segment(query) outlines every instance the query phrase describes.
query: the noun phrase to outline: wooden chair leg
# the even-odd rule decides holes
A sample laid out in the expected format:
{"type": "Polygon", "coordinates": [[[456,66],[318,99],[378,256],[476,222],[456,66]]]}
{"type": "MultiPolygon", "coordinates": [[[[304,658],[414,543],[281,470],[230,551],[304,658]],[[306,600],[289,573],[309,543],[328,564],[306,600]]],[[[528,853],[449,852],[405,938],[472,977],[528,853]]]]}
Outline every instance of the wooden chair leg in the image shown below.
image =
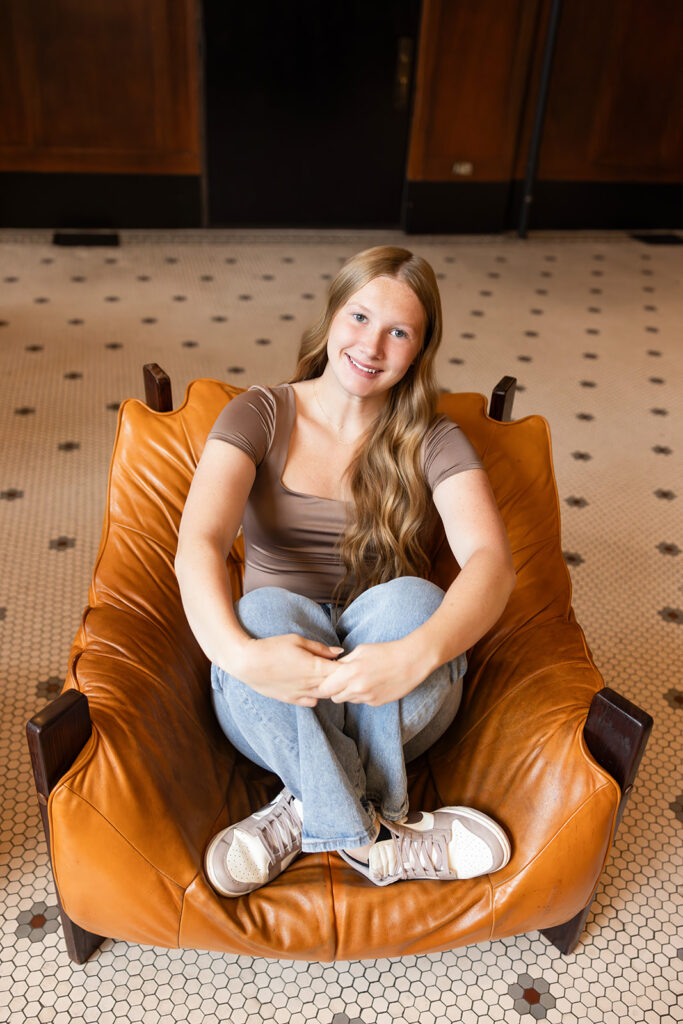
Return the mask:
{"type": "MultiPolygon", "coordinates": [[[[92,728],[87,699],[84,694],[71,690],[64,693],[29,721],[27,725],[27,736],[37,793],[48,850],[50,855],[50,838],[47,805],[49,793],[71,765],[90,736],[92,728]]],[[[72,921],[65,912],[57,891],[58,902],[64,935],[70,959],[79,964],[83,964],[105,939],[82,928],[72,921]]]]}
{"type": "MultiPolygon", "coordinates": [[[[653,724],[651,716],[611,689],[603,688],[593,698],[584,730],[587,745],[594,758],[614,777],[621,789],[622,794],[617,813],[615,833],[621,821],[653,724]]],[[[571,953],[579,943],[593,902],[594,892],[587,906],[567,923],[543,930],[542,934],[563,953],[571,953]]]]}

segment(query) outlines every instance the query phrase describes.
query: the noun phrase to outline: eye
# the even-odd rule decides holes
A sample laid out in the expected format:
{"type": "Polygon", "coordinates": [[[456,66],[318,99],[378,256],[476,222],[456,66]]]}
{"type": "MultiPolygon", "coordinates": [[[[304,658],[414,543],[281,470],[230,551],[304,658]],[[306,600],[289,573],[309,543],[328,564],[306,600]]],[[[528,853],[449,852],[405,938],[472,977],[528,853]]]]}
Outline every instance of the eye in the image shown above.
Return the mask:
{"type": "Polygon", "coordinates": [[[358,312],[354,312],[353,314],[352,312],[352,317],[358,322],[363,322],[368,318],[363,314],[358,312]]]}
{"type": "Polygon", "coordinates": [[[404,338],[408,338],[408,334],[403,329],[395,328],[392,333],[394,333],[397,337],[404,338]]]}

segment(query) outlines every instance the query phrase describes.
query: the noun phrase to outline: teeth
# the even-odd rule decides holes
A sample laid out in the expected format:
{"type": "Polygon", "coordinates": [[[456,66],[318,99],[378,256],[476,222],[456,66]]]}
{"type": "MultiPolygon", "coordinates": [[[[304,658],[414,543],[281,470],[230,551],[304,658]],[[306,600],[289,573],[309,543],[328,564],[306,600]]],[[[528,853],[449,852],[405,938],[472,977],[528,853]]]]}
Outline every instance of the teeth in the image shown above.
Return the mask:
{"type": "Polygon", "coordinates": [[[347,353],[348,358],[353,364],[365,372],[376,374],[380,372],[379,370],[372,370],[363,366],[355,361],[347,353]]]}

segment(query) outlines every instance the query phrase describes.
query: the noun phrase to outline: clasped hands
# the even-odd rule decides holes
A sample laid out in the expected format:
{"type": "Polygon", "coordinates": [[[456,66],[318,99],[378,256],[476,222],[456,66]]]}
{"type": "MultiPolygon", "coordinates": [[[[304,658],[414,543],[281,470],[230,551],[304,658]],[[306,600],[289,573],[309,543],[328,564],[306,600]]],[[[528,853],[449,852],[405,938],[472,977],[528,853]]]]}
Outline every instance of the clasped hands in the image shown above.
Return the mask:
{"type": "Polygon", "coordinates": [[[332,647],[296,634],[288,634],[268,638],[250,639],[243,650],[240,663],[230,672],[261,694],[284,702],[314,707],[319,699],[330,699],[336,703],[349,702],[379,706],[399,699],[414,689],[426,676],[424,662],[406,639],[360,645],[345,655],[342,647],[332,647]]]}

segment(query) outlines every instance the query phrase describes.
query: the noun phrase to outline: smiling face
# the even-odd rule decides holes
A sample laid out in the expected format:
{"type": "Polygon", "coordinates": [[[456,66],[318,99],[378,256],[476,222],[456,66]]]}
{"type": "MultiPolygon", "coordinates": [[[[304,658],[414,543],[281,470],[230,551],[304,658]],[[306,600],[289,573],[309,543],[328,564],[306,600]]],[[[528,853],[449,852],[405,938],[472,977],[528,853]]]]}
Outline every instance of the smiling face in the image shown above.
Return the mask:
{"type": "Polygon", "coordinates": [[[385,393],[402,379],[421,349],[425,330],[426,314],[421,302],[411,288],[400,279],[381,276],[373,279],[353,294],[337,312],[331,322],[327,346],[328,364],[325,371],[333,373],[344,390],[355,395],[361,396],[385,393]]]}

